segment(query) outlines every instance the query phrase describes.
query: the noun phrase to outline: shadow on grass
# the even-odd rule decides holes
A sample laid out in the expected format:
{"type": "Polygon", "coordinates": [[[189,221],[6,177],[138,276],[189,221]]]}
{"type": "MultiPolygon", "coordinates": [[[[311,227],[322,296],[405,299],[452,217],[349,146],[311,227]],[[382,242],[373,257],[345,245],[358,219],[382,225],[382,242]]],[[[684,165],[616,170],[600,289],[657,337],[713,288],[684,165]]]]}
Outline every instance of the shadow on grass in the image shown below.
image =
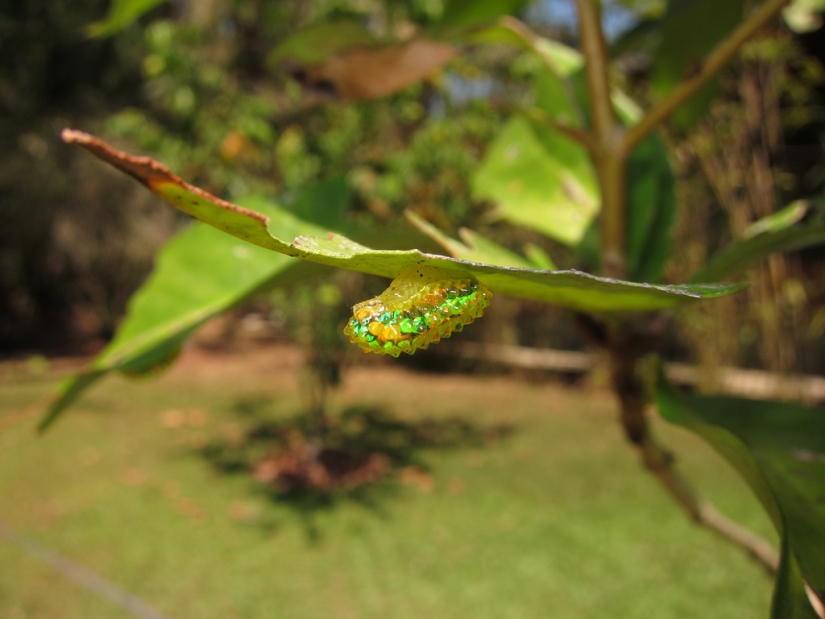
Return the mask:
{"type": "MultiPolygon", "coordinates": [[[[320,537],[314,516],[323,511],[329,511],[342,502],[351,501],[380,513],[382,502],[396,495],[403,484],[413,485],[424,491],[431,489],[433,483],[425,457],[426,452],[488,447],[508,437],[515,430],[509,425],[480,426],[458,417],[421,419],[413,421],[395,418],[386,409],[358,405],[350,407],[329,419],[322,431],[317,418],[304,414],[274,421],[271,417],[271,402],[264,397],[236,401],[231,411],[245,430],[216,437],[198,452],[219,474],[249,477],[252,491],[273,503],[293,509],[299,514],[311,540],[320,537]]],[[[274,528],[274,523],[264,518],[258,524],[268,529],[274,528]]]]}

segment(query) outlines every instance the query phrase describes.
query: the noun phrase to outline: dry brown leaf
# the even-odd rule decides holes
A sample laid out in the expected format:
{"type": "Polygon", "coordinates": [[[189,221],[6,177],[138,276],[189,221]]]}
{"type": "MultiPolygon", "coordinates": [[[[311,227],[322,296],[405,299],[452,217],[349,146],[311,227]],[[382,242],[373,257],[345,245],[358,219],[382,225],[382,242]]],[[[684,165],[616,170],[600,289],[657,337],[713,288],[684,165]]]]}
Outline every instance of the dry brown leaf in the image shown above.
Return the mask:
{"type": "Polygon", "coordinates": [[[368,99],[384,97],[426,78],[448,61],[455,53],[455,49],[449,45],[425,39],[416,39],[405,43],[386,47],[372,48],[357,48],[331,58],[323,63],[307,70],[308,84],[317,86],[325,82],[333,85],[337,95],[343,99],[368,99]]]}

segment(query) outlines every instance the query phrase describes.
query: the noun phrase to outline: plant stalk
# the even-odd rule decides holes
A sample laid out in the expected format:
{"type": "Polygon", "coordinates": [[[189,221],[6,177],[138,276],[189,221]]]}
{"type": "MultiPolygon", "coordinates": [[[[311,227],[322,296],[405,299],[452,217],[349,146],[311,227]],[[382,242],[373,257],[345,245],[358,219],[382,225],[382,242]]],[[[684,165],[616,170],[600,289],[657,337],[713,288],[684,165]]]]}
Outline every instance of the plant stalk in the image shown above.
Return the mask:
{"type": "Polygon", "coordinates": [[[622,148],[624,130],[617,121],[613,109],[610,95],[609,64],[607,49],[601,24],[600,9],[596,0],[576,0],[578,16],[580,45],[585,58],[586,78],[592,118],[592,133],[589,145],[598,175],[602,199],[601,225],[602,269],[606,276],[618,279],[626,279],[626,219],[625,196],[626,157],[622,148]]]}
{"type": "MultiPolygon", "coordinates": [[[[588,143],[598,174],[602,197],[601,230],[602,269],[605,275],[619,279],[626,278],[626,215],[625,192],[626,160],[635,145],[695,91],[732,56],[744,42],[785,4],[788,0],[769,0],[709,56],[698,76],[686,81],[665,99],[669,108],[657,107],[633,128],[633,136],[627,135],[615,118],[610,97],[609,64],[597,0],[576,0],[581,48],[585,58],[585,69],[592,116],[592,130],[588,143]]],[[[645,466],[695,522],[709,528],[742,548],[773,574],[778,566],[778,555],[767,542],[724,517],[710,505],[699,500],[691,485],[675,468],[673,455],[657,443],[651,432],[645,412],[650,402],[649,394],[637,370],[639,361],[651,345],[651,341],[635,330],[627,317],[621,317],[607,324],[606,348],[609,354],[612,385],[619,401],[621,423],[628,439],[638,450],[645,466]]]]}

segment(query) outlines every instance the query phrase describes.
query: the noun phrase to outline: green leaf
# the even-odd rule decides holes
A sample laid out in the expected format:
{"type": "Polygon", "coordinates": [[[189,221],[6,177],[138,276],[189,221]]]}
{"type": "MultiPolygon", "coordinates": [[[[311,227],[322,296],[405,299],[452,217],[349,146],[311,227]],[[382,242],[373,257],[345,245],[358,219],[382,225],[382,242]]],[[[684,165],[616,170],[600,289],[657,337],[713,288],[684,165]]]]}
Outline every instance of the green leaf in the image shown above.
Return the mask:
{"type": "Polygon", "coordinates": [[[553,40],[537,36],[516,19],[505,17],[484,27],[456,32],[452,29],[445,32],[439,32],[436,28],[431,34],[436,37],[441,36],[448,39],[470,45],[485,44],[500,44],[513,46],[526,51],[532,51],[557,75],[561,77],[568,77],[584,68],[584,60],[582,55],[578,50],[553,40]]]}
{"type": "Polygon", "coordinates": [[[745,230],[743,234],[743,238],[751,238],[763,233],[778,232],[790,227],[803,219],[809,209],[808,201],[802,200],[797,200],[786,207],[749,225],[745,230]]]}
{"type": "Polygon", "coordinates": [[[674,220],[676,207],[675,178],[669,162],[666,147],[659,136],[650,136],[640,144],[629,159],[627,170],[627,188],[628,220],[627,229],[628,267],[632,281],[659,282],[672,246],[671,227],[674,220]]]}
{"type": "MultiPolygon", "coordinates": [[[[667,11],[661,23],[662,33],[661,44],[656,51],[652,69],[652,84],[654,92],[661,97],[670,91],[703,60],[707,53],[725,37],[743,18],[745,0],[677,0],[669,3],[667,11]]],[[[718,80],[712,80],[675,112],[671,121],[685,130],[705,114],[717,88],[718,80]]]]}
{"type": "Polygon", "coordinates": [[[379,40],[367,31],[360,23],[350,20],[338,20],[316,23],[298,31],[288,37],[271,52],[268,58],[269,63],[274,64],[287,59],[302,65],[310,65],[319,64],[330,58],[355,47],[369,47],[379,44],[379,40]]]}
{"type": "Polygon", "coordinates": [[[351,200],[351,190],[343,176],[338,178],[304,187],[297,191],[282,197],[284,211],[288,211],[304,222],[311,223],[326,229],[342,230],[345,226],[347,209],[351,200]]]}
{"type": "Polygon", "coordinates": [[[473,187],[475,197],[491,199],[496,202],[501,216],[512,222],[538,231],[567,244],[573,245],[579,241],[599,209],[598,184],[590,160],[584,147],[555,130],[532,123],[521,115],[510,119],[489,148],[485,159],[474,174],[473,187]]]}
{"type": "Polygon", "coordinates": [[[656,397],[660,413],[667,421],[684,426],[705,439],[741,474],[766,509],[782,539],[781,563],[775,590],[772,615],[776,619],[813,619],[817,617],[805,595],[803,579],[822,597],[825,592],[825,504],[825,411],[783,402],[761,401],[722,396],[682,396],[660,375],[656,397]]]}
{"type": "Polygon", "coordinates": [[[381,251],[370,249],[340,235],[329,233],[324,236],[295,236],[295,227],[281,228],[282,222],[267,215],[226,202],[186,183],[160,164],[146,157],[135,157],[116,150],[91,135],[66,129],[63,133],[63,141],[79,144],[103,160],[135,178],[175,207],[231,235],[257,245],[280,253],[325,265],[393,278],[397,276],[403,267],[411,265],[426,265],[472,274],[492,291],[549,302],[584,311],[654,310],[679,306],[694,300],[713,298],[731,293],[742,288],[743,284],[713,284],[658,286],[613,280],[575,271],[559,271],[551,272],[483,264],[424,253],[418,250],[398,251],[381,251]],[[279,237],[285,233],[288,241],[279,237]]]}
{"type": "Polygon", "coordinates": [[[641,107],[628,95],[620,89],[614,88],[611,93],[611,100],[615,111],[620,121],[626,125],[631,125],[640,121],[644,113],[641,107]]]}
{"type": "Polygon", "coordinates": [[[711,258],[705,266],[691,278],[691,282],[706,282],[719,281],[732,276],[738,276],[751,266],[760,262],[773,253],[777,252],[797,250],[825,242],[825,224],[822,213],[818,213],[807,222],[792,226],[797,219],[799,205],[795,202],[790,211],[785,209],[751,226],[751,234],[755,229],[757,235],[732,243],[711,258]]]}
{"type": "Polygon", "coordinates": [[[524,248],[525,254],[529,261],[532,263],[533,267],[542,270],[558,270],[555,264],[548,254],[540,247],[533,243],[527,243],[524,248]]]}
{"type": "Polygon", "coordinates": [[[466,228],[462,228],[459,233],[464,243],[450,237],[428,222],[422,219],[411,211],[406,211],[406,218],[422,232],[434,240],[446,250],[453,257],[468,261],[513,267],[528,268],[536,267],[534,263],[518,255],[466,228]]]}
{"type": "MultiPolygon", "coordinates": [[[[582,108],[577,116],[585,112],[588,104],[586,94],[586,85],[584,77],[584,58],[581,52],[560,42],[538,36],[517,20],[503,17],[497,22],[486,27],[459,33],[447,38],[467,44],[500,44],[513,46],[526,51],[531,51],[539,57],[552,74],[564,80],[567,101],[582,108]]],[[[618,88],[611,90],[611,99],[618,116],[627,124],[638,122],[642,116],[642,110],[628,95],[618,88]]]]}
{"type": "MultiPolygon", "coordinates": [[[[40,430],[44,430],[88,387],[108,372],[118,370],[134,376],[149,373],[173,360],[187,338],[204,322],[240,303],[265,286],[284,285],[312,271],[313,266],[241,241],[199,221],[169,242],[160,253],[151,275],[130,301],[127,315],[113,339],[84,372],[65,381],[60,387],[58,396],[48,409],[40,425],[40,430]]],[[[284,211],[273,208],[260,199],[247,202],[266,214],[282,229],[292,234],[318,233],[323,230],[299,220],[284,211]]]]}
{"type": "MultiPolygon", "coordinates": [[[[533,82],[536,95],[536,107],[554,121],[573,128],[579,127],[584,124],[580,109],[571,85],[563,76],[548,68],[537,73],[533,82]]],[[[582,151],[586,152],[583,146],[573,143],[582,151]]]]}
{"type": "Polygon", "coordinates": [[[771,619],[820,619],[809,601],[805,587],[805,582],[798,563],[790,553],[790,544],[783,542],[781,557],[775,585],[774,596],[771,611],[771,619]]]}
{"type": "Polygon", "coordinates": [[[629,29],[621,34],[610,45],[609,54],[612,60],[628,54],[637,53],[651,55],[661,43],[663,26],[663,16],[656,16],[642,19],[629,29]]]}
{"type": "Polygon", "coordinates": [[[106,37],[112,35],[126,27],[147,12],[166,1],[167,0],[113,0],[106,18],[102,21],[91,24],[86,28],[90,37],[106,37]]]}
{"type": "Polygon", "coordinates": [[[443,12],[439,21],[439,25],[451,27],[468,28],[480,25],[507,14],[514,14],[520,10],[527,4],[527,0],[487,0],[483,2],[476,0],[445,0],[443,12]]]}

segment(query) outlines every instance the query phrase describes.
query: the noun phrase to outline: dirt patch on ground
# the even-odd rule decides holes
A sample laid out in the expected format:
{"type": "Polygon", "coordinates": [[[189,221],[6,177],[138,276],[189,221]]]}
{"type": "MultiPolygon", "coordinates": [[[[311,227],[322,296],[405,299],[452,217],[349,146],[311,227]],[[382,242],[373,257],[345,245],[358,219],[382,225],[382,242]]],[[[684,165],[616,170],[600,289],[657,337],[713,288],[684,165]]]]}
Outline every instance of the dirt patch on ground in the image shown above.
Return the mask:
{"type": "Polygon", "coordinates": [[[238,419],[233,436],[216,436],[201,452],[218,471],[247,474],[276,492],[311,491],[319,492],[348,491],[393,477],[405,484],[412,470],[428,475],[420,466],[419,457],[425,450],[478,448],[500,441],[513,431],[518,398],[513,395],[517,383],[504,376],[441,375],[411,371],[380,359],[345,369],[343,384],[331,397],[329,415],[322,430],[306,415],[299,414],[287,419],[273,419],[266,393],[276,400],[287,390],[299,390],[303,357],[301,349],[285,346],[270,346],[236,354],[217,353],[196,349],[186,352],[163,380],[168,382],[227,381],[260,395],[238,403],[238,419]],[[468,403],[479,411],[478,416],[467,418],[468,403]]]}
{"type": "Polygon", "coordinates": [[[274,485],[278,490],[289,491],[304,489],[327,491],[341,488],[347,490],[378,481],[391,470],[391,459],[383,453],[357,454],[338,449],[328,448],[315,449],[307,444],[296,447],[271,454],[255,465],[252,472],[255,479],[260,482],[274,485]]]}

